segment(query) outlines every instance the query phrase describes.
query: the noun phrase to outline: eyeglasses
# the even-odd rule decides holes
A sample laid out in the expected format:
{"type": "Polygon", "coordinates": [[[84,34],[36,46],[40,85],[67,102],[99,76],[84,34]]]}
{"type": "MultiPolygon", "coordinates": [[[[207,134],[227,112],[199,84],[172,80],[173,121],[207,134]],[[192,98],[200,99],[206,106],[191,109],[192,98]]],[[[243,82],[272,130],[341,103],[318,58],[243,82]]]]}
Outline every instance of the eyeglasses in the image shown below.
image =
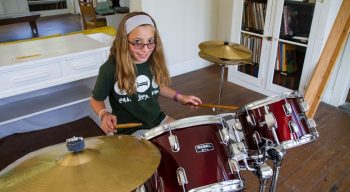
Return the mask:
{"type": "Polygon", "coordinates": [[[150,42],[146,44],[145,43],[133,42],[128,41],[128,43],[129,43],[136,49],[143,49],[145,45],[146,46],[147,46],[148,49],[152,49],[155,48],[156,42],[150,42]]]}

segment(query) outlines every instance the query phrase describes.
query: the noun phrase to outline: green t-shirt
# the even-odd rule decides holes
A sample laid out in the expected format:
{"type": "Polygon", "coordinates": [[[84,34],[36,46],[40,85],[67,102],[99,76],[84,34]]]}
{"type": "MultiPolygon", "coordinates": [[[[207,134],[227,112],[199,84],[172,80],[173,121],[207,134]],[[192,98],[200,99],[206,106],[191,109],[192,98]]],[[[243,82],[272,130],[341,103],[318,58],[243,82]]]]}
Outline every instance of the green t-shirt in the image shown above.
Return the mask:
{"type": "Polygon", "coordinates": [[[127,95],[125,91],[119,89],[115,76],[115,70],[116,66],[113,58],[109,58],[100,68],[99,73],[93,92],[92,91],[93,98],[99,101],[104,101],[108,96],[111,105],[112,111],[117,117],[118,124],[127,123],[143,123],[142,127],[123,129],[118,129],[118,134],[131,134],[140,129],[150,129],[159,125],[161,121],[165,118],[165,114],[160,111],[160,107],[158,102],[158,98],[160,91],[159,87],[155,82],[149,66],[149,61],[141,64],[136,64],[137,76],[136,74],[137,89],[136,93],[132,95],[127,95]]]}

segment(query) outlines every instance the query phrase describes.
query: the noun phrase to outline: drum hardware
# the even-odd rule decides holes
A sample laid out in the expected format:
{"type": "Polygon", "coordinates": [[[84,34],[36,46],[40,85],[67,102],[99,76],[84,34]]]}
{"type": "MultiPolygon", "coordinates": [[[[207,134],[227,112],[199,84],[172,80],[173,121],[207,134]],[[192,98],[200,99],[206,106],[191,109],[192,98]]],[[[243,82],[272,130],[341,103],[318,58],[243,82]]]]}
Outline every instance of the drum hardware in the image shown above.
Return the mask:
{"type": "MultiPolygon", "coordinates": [[[[234,43],[231,43],[227,41],[207,41],[199,44],[199,50],[200,48],[199,56],[204,59],[213,63],[221,65],[221,78],[219,91],[218,104],[219,106],[221,103],[221,98],[224,79],[224,74],[226,65],[234,65],[251,64],[252,53],[249,49],[242,45],[234,43]]],[[[218,108],[217,113],[221,112],[218,108]]]]}
{"type": "Polygon", "coordinates": [[[236,180],[232,180],[224,181],[208,185],[203,186],[193,189],[192,189],[187,192],[225,192],[229,192],[242,191],[244,188],[244,184],[243,180],[235,179],[236,180]]]}
{"type": "Polygon", "coordinates": [[[146,192],[145,186],[143,185],[139,186],[135,191],[136,192],[146,192]]]}
{"type": "Polygon", "coordinates": [[[266,188],[266,186],[268,179],[270,179],[273,174],[273,172],[272,168],[264,163],[260,165],[257,165],[257,171],[254,172],[255,174],[259,179],[259,192],[264,192],[266,188]]]}
{"type": "Polygon", "coordinates": [[[120,136],[105,136],[83,139],[80,137],[67,138],[67,142],[47,147],[31,153],[18,160],[0,173],[0,191],[20,191],[33,192],[41,191],[62,192],[60,191],[71,192],[79,191],[92,192],[99,191],[110,192],[115,191],[117,186],[119,191],[132,191],[142,184],[149,178],[150,178],[159,165],[161,157],[160,152],[157,147],[149,141],[126,135],[120,136]],[[66,148],[73,149],[72,152],[68,152],[66,148]],[[106,180],[107,177],[109,182],[98,182],[106,180]],[[79,148],[85,144],[85,148],[81,149],[79,148]],[[78,151],[74,152],[77,148],[78,151]]]}
{"type": "Polygon", "coordinates": [[[223,144],[227,145],[229,141],[230,137],[229,136],[229,127],[225,119],[224,118],[223,116],[221,119],[221,123],[222,127],[223,128],[219,129],[219,134],[223,144]]]}
{"type": "Polygon", "coordinates": [[[83,137],[74,137],[76,136],[73,137],[66,140],[66,144],[67,150],[71,152],[76,153],[83,151],[85,147],[85,143],[83,139],[83,137]]]}
{"type": "Polygon", "coordinates": [[[185,185],[186,184],[188,184],[188,182],[186,174],[185,169],[181,167],[180,167],[176,170],[177,178],[178,182],[181,187],[182,185],[183,191],[184,192],[186,192],[185,185]]]}
{"type": "Polygon", "coordinates": [[[302,111],[302,112],[306,113],[309,109],[309,106],[307,101],[301,100],[303,101],[299,102],[299,105],[302,111]]]}
{"type": "Polygon", "coordinates": [[[273,113],[269,112],[270,113],[267,113],[264,115],[265,119],[265,121],[261,121],[259,122],[259,126],[262,127],[265,125],[268,126],[266,127],[270,129],[274,127],[278,128],[277,127],[277,122],[275,116],[274,117],[273,113]]]}
{"type": "Polygon", "coordinates": [[[238,142],[240,143],[231,143],[228,145],[229,149],[230,160],[231,159],[235,159],[233,160],[239,161],[247,158],[248,156],[246,151],[245,150],[245,146],[243,142],[238,142]]]}
{"type": "Polygon", "coordinates": [[[298,139],[297,133],[299,133],[299,129],[298,127],[294,122],[290,121],[288,123],[289,128],[291,133],[290,133],[292,138],[297,139],[298,139]]]}
{"type": "Polygon", "coordinates": [[[316,123],[314,119],[310,118],[307,119],[307,124],[309,128],[309,129],[316,128],[316,123]]]}
{"type": "Polygon", "coordinates": [[[248,112],[247,110],[247,114],[248,114],[246,117],[247,122],[252,126],[255,126],[256,124],[255,119],[251,117],[251,116],[248,112]]]}
{"type": "Polygon", "coordinates": [[[290,116],[292,113],[292,109],[290,104],[289,104],[286,100],[284,105],[283,103],[283,110],[286,115],[286,116],[290,116]]]}
{"type": "Polygon", "coordinates": [[[170,126],[168,126],[169,132],[170,135],[168,137],[169,143],[172,151],[174,152],[178,152],[180,150],[180,146],[176,135],[173,135],[171,130],[170,126]]]}
{"type": "Polygon", "coordinates": [[[270,186],[270,192],[275,192],[277,187],[277,182],[279,174],[279,169],[280,171],[282,161],[286,153],[286,150],[281,146],[275,146],[277,147],[272,147],[267,149],[266,151],[267,157],[273,161],[273,171],[272,180],[270,186]]]}

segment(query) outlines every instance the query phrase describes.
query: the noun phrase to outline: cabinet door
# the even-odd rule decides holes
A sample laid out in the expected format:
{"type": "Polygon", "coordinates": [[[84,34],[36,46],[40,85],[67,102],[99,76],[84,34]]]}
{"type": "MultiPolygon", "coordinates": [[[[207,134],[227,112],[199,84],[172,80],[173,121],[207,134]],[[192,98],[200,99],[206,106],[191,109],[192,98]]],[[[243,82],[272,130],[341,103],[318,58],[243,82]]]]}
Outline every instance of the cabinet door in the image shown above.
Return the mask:
{"type": "Polygon", "coordinates": [[[3,0],[0,0],[0,16],[4,15],[5,13],[4,7],[3,4],[3,0]]]}
{"type": "Polygon", "coordinates": [[[315,0],[286,0],[278,2],[277,6],[276,17],[278,20],[275,24],[273,38],[269,63],[270,63],[267,74],[266,88],[271,91],[279,93],[294,90],[299,90],[304,88],[301,78],[303,74],[304,69],[307,68],[308,63],[305,59],[309,53],[311,49],[309,49],[309,41],[311,28],[316,5],[315,0]]]}
{"type": "Polygon", "coordinates": [[[13,14],[28,13],[29,11],[28,2],[25,0],[3,0],[4,10],[5,8],[5,14],[13,14]]]}
{"type": "Polygon", "coordinates": [[[239,81],[246,82],[251,85],[252,83],[254,86],[261,87],[265,76],[264,73],[267,67],[267,59],[268,55],[266,46],[269,46],[269,38],[265,38],[271,35],[271,31],[269,25],[270,25],[271,15],[274,6],[275,0],[270,1],[266,0],[236,0],[234,3],[235,12],[237,13],[238,18],[240,18],[238,22],[233,21],[234,26],[233,31],[237,31],[238,25],[240,29],[238,34],[234,34],[233,41],[241,44],[247,47],[252,51],[253,55],[252,60],[252,64],[250,65],[247,64],[234,67],[233,70],[230,70],[232,82],[239,81]]]}

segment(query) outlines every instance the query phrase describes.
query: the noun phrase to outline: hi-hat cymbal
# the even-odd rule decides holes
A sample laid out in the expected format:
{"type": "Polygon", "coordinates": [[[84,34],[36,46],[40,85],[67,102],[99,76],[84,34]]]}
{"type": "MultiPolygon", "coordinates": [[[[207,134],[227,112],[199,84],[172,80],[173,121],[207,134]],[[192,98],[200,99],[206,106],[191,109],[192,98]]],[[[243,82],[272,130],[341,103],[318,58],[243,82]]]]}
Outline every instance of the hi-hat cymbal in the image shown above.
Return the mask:
{"type": "Polygon", "coordinates": [[[247,48],[239,44],[229,42],[225,41],[207,41],[199,44],[199,47],[202,52],[210,56],[226,60],[247,60],[251,58],[252,56],[252,52],[247,48]]]}
{"type": "Polygon", "coordinates": [[[249,64],[253,64],[250,61],[250,59],[236,60],[230,60],[217,58],[204,53],[203,51],[200,51],[198,54],[200,57],[208,61],[212,62],[216,64],[223,65],[238,65],[249,64]]]}
{"type": "Polygon", "coordinates": [[[130,136],[104,136],[102,137],[89,138],[85,140],[86,147],[83,151],[75,153],[67,152],[65,144],[60,144],[44,148],[29,154],[18,160],[5,169],[0,174],[0,191],[13,192],[18,192],[22,191],[31,192],[45,191],[56,192],[74,192],[78,191],[91,192],[102,191],[100,192],[131,191],[144,183],[149,178],[150,178],[160,163],[160,152],[152,143],[146,140],[130,136]]]}

